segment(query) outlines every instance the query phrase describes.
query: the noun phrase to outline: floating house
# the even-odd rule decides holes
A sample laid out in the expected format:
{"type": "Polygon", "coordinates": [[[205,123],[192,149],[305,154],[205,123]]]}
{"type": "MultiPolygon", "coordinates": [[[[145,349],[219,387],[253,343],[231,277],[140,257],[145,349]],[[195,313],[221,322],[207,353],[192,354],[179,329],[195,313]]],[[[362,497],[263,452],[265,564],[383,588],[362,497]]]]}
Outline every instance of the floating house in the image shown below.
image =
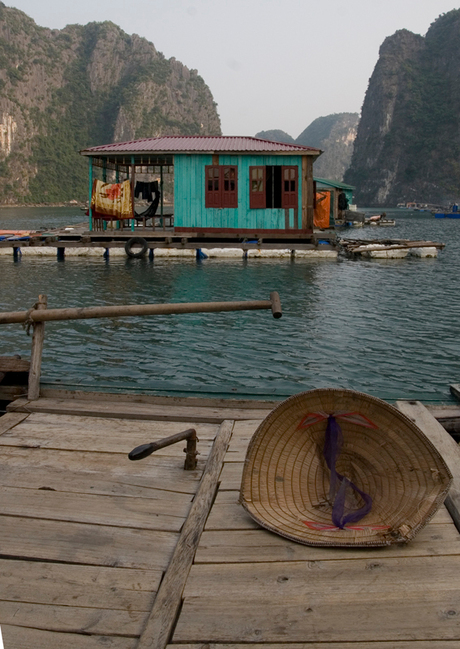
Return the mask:
{"type": "Polygon", "coordinates": [[[341,182],[314,177],[315,189],[315,227],[328,228],[328,227],[340,224],[347,220],[346,213],[353,202],[353,194],[355,187],[341,182]]]}
{"type": "Polygon", "coordinates": [[[215,136],[164,136],[93,147],[80,152],[89,159],[90,230],[105,227],[107,221],[115,219],[124,224],[141,220],[143,213],[136,215],[134,197],[149,183],[148,178],[156,178],[160,189],[159,206],[153,215],[148,209],[144,212],[143,227],[149,226],[147,219],[151,218],[151,229],[160,221],[163,228],[168,215],[168,224],[175,234],[194,236],[233,236],[274,240],[310,240],[313,236],[315,193],[313,174],[313,162],[322,152],[315,148],[269,141],[252,137],[215,136]],[[165,173],[173,174],[173,208],[169,210],[162,200],[165,173]],[[99,207],[105,201],[115,198],[124,205],[110,215],[110,207],[99,207]],[[97,202],[97,192],[105,194],[101,204],[97,202]],[[114,185],[118,185],[120,189],[114,190],[114,185]]]}

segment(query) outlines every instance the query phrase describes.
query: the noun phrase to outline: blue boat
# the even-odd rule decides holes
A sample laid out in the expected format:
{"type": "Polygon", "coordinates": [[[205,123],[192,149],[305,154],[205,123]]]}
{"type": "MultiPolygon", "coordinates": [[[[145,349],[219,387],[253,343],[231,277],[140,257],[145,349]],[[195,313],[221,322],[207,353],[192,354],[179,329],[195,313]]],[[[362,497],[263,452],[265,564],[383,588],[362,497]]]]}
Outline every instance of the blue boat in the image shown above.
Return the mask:
{"type": "Polygon", "coordinates": [[[453,204],[450,212],[442,213],[444,212],[435,212],[434,214],[435,218],[452,218],[459,219],[460,217],[460,212],[457,204],[453,204]]]}

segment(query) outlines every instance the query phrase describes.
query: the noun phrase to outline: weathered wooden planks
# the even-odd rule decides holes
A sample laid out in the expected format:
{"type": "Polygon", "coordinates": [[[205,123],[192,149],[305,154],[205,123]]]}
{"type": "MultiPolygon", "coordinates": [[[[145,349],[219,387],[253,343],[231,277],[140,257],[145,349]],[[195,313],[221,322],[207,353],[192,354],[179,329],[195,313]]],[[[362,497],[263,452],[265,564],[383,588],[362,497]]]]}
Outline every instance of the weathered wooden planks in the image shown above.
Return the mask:
{"type": "MultiPolygon", "coordinates": [[[[195,563],[249,563],[287,561],[296,561],[329,560],[340,558],[353,558],[353,550],[347,549],[306,546],[292,542],[278,535],[259,529],[260,530],[204,531],[195,558],[195,563]]],[[[406,545],[393,545],[386,548],[360,549],[359,556],[364,558],[380,556],[430,556],[444,554],[455,555],[460,553],[460,536],[453,524],[436,525],[432,523],[422,530],[413,541],[406,545]]]]}
{"type": "Polygon", "coordinates": [[[246,564],[219,564],[219,577],[217,581],[215,565],[193,565],[184,594],[185,599],[192,597],[209,597],[211,593],[217,598],[223,598],[227,601],[241,599],[243,593],[245,599],[253,601],[269,598],[274,601],[300,600],[313,597],[329,599],[330,603],[347,595],[358,595],[365,592],[369,599],[380,595],[385,598],[385,589],[402,596],[408,591],[417,591],[423,572],[424,592],[431,590],[458,591],[460,585],[451,577],[460,570],[460,556],[408,557],[387,556],[382,553],[370,558],[362,558],[356,551],[351,559],[330,559],[306,561],[286,561],[273,564],[269,562],[254,563],[250,567],[246,564]]]}
{"type": "Polygon", "coordinates": [[[179,534],[169,532],[144,530],[59,521],[7,516],[0,516],[0,543],[2,556],[24,559],[77,563],[81,564],[161,570],[165,570],[171,557],[179,534]]]}
{"type": "Polygon", "coordinates": [[[80,416],[103,417],[142,420],[173,421],[182,421],[187,422],[196,421],[204,423],[221,423],[225,420],[256,419],[266,417],[267,411],[259,409],[250,410],[246,409],[229,408],[177,406],[158,405],[142,403],[103,401],[80,401],[60,399],[42,398],[35,401],[30,401],[26,399],[18,399],[9,407],[15,411],[34,412],[45,412],[59,414],[71,414],[80,416]]]}
{"type": "Polygon", "coordinates": [[[82,606],[86,608],[99,608],[102,602],[105,609],[141,611],[148,612],[151,608],[155,593],[159,586],[163,573],[159,570],[141,570],[95,566],[86,566],[64,563],[50,563],[35,561],[8,560],[2,559],[0,563],[0,600],[13,602],[18,601],[65,606],[82,606]]]}
{"type": "Polygon", "coordinates": [[[5,487],[0,487],[0,514],[5,515],[95,524],[131,528],[179,532],[190,508],[190,502],[174,502],[174,509],[166,497],[155,500],[119,496],[75,493],[65,493],[41,488],[37,489],[5,487]]]}
{"type": "MultiPolygon", "coordinates": [[[[86,451],[128,454],[136,445],[160,439],[194,426],[190,421],[188,425],[181,422],[158,422],[108,418],[101,419],[87,416],[60,415],[43,413],[35,413],[28,416],[24,422],[1,436],[0,445],[22,446],[25,444],[44,448],[79,451],[86,451]]],[[[199,439],[198,446],[200,453],[206,455],[218,430],[216,424],[196,424],[196,428],[199,439]]],[[[181,442],[156,451],[155,456],[171,456],[184,459],[183,449],[186,443],[181,442]]],[[[20,417],[21,413],[14,413],[16,417],[20,417]]]]}
{"type": "Polygon", "coordinates": [[[384,638],[388,641],[413,640],[456,640],[460,638],[458,620],[460,590],[439,591],[433,590],[421,593],[418,589],[394,592],[390,589],[384,589],[375,597],[370,596],[365,592],[351,593],[346,590],[332,598],[324,589],[321,594],[314,592],[305,597],[282,600],[268,594],[263,599],[251,600],[244,595],[237,600],[225,598],[225,604],[212,596],[186,599],[173,637],[174,642],[286,642],[371,642],[384,638]]]}
{"type": "Polygon", "coordinates": [[[460,449],[458,445],[426,408],[420,402],[414,401],[397,401],[396,405],[400,411],[416,423],[419,428],[425,433],[442,456],[453,476],[453,482],[445,501],[446,506],[458,530],[460,531],[460,449]]]}
{"type": "Polygon", "coordinates": [[[184,443],[164,449],[141,462],[130,462],[126,454],[136,445],[164,437],[184,429],[184,423],[35,413],[11,413],[6,415],[3,433],[0,440],[0,623],[13,649],[25,646],[53,648],[57,646],[134,648],[149,616],[159,585],[168,566],[200,481],[209,450],[218,430],[215,424],[191,422],[199,434],[200,461],[197,471],[183,471],[184,443]]]}
{"type": "Polygon", "coordinates": [[[75,633],[65,633],[46,631],[34,628],[29,628],[2,624],[2,632],[5,649],[62,649],[66,648],[77,649],[135,649],[138,639],[119,636],[104,636],[96,634],[87,635],[83,635],[75,633]]]}
{"type": "Polygon", "coordinates": [[[8,412],[1,417],[0,418],[0,435],[4,434],[12,429],[24,420],[29,416],[27,413],[8,412]]]}
{"type": "Polygon", "coordinates": [[[143,612],[123,610],[108,610],[103,607],[103,601],[98,609],[71,606],[49,605],[43,605],[35,603],[21,602],[8,602],[2,601],[0,608],[0,626],[6,624],[29,627],[51,631],[79,633],[93,633],[103,635],[110,635],[117,628],[117,635],[134,637],[140,634],[147,614],[143,612]]]}
{"type": "Polygon", "coordinates": [[[460,400],[460,384],[451,384],[450,386],[450,390],[453,396],[460,400]]]}
{"type": "Polygon", "coordinates": [[[19,373],[28,372],[30,367],[30,361],[13,356],[0,356],[0,372],[10,372],[19,373]]]}
{"type": "Polygon", "coordinates": [[[233,422],[228,421],[223,423],[212,448],[200,486],[176,547],[164,579],[161,585],[146,626],[139,641],[138,649],[164,649],[170,637],[177,615],[181,601],[182,593],[206,519],[212,504],[217,487],[217,483],[225,454],[227,450],[233,427],[233,422]]]}
{"type": "Polygon", "coordinates": [[[183,471],[182,462],[165,458],[149,458],[147,463],[129,462],[126,457],[119,454],[84,453],[73,451],[58,451],[33,448],[3,447],[0,452],[0,485],[38,489],[52,489],[65,492],[110,494],[159,499],[167,498],[171,503],[188,501],[195,492],[201,476],[201,468],[205,463],[201,460],[197,471],[183,471]],[[24,466],[29,467],[27,472],[23,471],[24,466]]]}

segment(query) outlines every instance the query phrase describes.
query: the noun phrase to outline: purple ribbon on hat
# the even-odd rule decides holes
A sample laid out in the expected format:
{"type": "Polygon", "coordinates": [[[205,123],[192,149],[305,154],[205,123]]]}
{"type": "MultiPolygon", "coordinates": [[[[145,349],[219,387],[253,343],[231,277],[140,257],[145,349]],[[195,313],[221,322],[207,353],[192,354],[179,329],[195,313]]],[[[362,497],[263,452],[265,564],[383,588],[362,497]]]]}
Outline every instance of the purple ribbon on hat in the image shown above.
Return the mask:
{"type": "Polygon", "coordinates": [[[340,427],[334,415],[329,415],[326,429],[326,433],[323,453],[328,467],[331,473],[329,495],[330,500],[333,504],[332,515],[332,521],[339,529],[344,529],[346,524],[351,523],[356,523],[369,513],[372,507],[372,498],[360,489],[346,477],[337,472],[336,467],[336,463],[341,453],[343,442],[343,435],[340,427]],[[364,506],[356,510],[346,513],[346,497],[347,491],[351,488],[361,497],[364,502],[364,506]]]}

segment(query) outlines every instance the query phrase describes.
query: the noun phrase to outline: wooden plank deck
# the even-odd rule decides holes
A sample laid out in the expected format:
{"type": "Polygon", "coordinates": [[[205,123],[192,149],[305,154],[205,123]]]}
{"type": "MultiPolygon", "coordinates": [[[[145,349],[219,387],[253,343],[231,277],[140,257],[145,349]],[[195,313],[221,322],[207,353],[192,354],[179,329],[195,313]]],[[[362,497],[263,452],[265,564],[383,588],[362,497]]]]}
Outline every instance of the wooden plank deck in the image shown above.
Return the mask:
{"type": "Polygon", "coordinates": [[[129,419],[129,403],[125,410],[112,403],[112,417],[86,416],[87,402],[79,409],[74,400],[68,414],[48,412],[18,412],[13,410],[0,419],[0,624],[6,649],[28,647],[53,649],[64,647],[134,649],[150,616],[158,590],[173,555],[207,465],[208,455],[221,426],[205,422],[161,421],[129,419]],[[176,433],[189,427],[195,427],[199,438],[197,471],[183,471],[185,442],[162,449],[144,461],[130,462],[126,456],[135,446],[176,433]]]}
{"type": "MultiPolygon", "coordinates": [[[[456,577],[460,568],[460,535],[445,506],[410,544],[402,546],[352,549],[310,547],[297,544],[258,527],[237,501],[247,444],[266,412],[266,408],[177,404],[179,421],[166,420],[163,405],[116,402],[111,412],[95,400],[39,400],[32,403],[16,402],[0,422],[0,618],[5,649],[55,649],[68,646],[77,649],[165,649],[337,649],[453,649],[460,646],[460,587],[456,577]],[[199,459],[197,471],[183,471],[183,443],[166,448],[140,462],[128,462],[127,453],[138,444],[164,437],[189,427],[197,428],[199,459]],[[140,405],[139,419],[131,414],[140,405]]],[[[457,506],[456,490],[460,476],[460,451],[421,404],[404,404],[399,407],[449,450],[451,469],[456,473],[450,500],[453,513],[457,506]]]]}

